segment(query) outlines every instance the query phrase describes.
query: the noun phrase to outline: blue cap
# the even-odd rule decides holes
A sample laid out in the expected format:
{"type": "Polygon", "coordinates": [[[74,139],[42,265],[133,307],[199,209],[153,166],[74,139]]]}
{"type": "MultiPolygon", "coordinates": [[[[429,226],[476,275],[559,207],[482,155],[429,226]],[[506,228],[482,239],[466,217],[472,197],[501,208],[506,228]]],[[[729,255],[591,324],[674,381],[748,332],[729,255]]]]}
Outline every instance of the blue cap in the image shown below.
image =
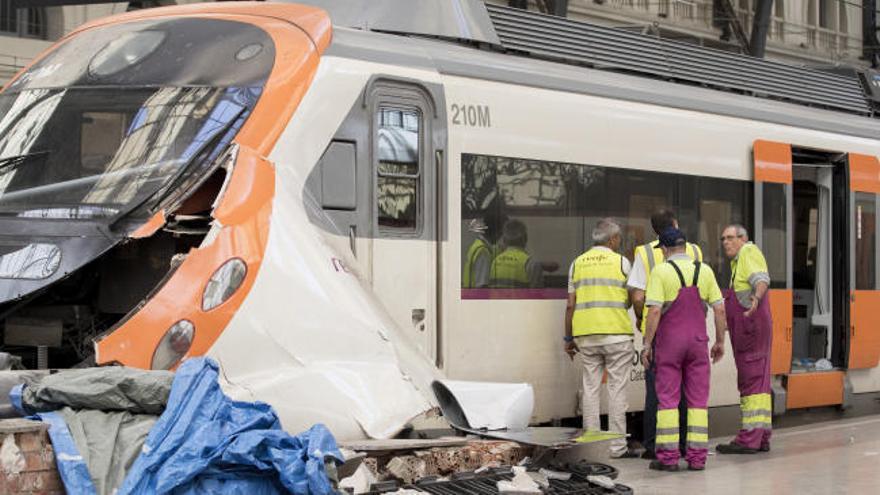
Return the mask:
{"type": "Polygon", "coordinates": [[[672,247],[685,245],[687,241],[685,234],[679,229],[670,227],[663,231],[659,237],[660,245],[666,247],[672,247]]]}

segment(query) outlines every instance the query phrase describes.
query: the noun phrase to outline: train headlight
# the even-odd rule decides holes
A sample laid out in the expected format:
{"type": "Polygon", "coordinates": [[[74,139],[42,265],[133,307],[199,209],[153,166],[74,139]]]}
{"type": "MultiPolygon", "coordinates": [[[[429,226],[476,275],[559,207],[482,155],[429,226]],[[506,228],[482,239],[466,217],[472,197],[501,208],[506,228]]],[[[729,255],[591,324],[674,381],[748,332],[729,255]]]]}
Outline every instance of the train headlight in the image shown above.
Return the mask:
{"type": "Polygon", "coordinates": [[[241,286],[247,272],[247,268],[243,260],[238,258],[234,258],[227,261],[218,269],[214,273],[209,280],[205,289],[203,296],[202,309],[206,311],[213,309],[229,299],[237,289],[241,286]]]}
{"type": "Polygon", "coordinates": [[[151,363],[151,368],[155,370],[168,370],[180,361],[180,360],[189,350],[193,341],[194,331],[194,326],[189,320],[180,320],[169,328],[160,341],[153,355],[151,363]]]}

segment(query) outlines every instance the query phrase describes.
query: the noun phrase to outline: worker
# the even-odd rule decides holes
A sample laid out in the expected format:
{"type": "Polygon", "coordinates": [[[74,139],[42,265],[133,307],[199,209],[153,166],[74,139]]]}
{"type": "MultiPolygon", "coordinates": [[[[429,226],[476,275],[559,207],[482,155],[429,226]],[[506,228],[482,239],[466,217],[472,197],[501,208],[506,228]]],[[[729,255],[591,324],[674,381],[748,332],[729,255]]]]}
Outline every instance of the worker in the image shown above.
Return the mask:
{"type": "Polygon", "coordinates": [[[742,419],[741,428],[733,442],[716,446],[718,452],[724,454],[753,454],[760,451],[769,451],[772,425],[772,413],[770,389],[770,358],[772,339],[772,318],[767,294],[770,283],[770,277],[766,261],[759,247],[749,241],[746,229],[740,225],[730,225],[722,233],[722,245],[726,255],[731,259],[731,274],[730,289],[726,290],[725,301],[730,335],[736,367],[742,419]]]}
{"type": "MultiPolygon", "coordinates": [[[[564,349],[572,359],[578,354],[582,368],[582,402],[583,426],[588,431],[600,431],[600,390],[603,374],[607,373],[608,411],[608,430],[626,435],[626,414],[628,407],[625,388],[629,380],[634,350],[632,321],[628,313],[629,299],[625,284],[630,268],[630,261],[616,252],[621,246],[621,230],[619,225],[610,219],[599,220],[592,232],[593,247],[581,255],[572,263],[569,271],[568,302],[565,315],[564,349]]],[[[638,453],[628,449],[626,437],[610,441],[610,454],[612,458],[637,458],[638,453]]]]}
{"type": "MultiPolygon", "coordinates": [[[[659,244],[659,239],[639,246],[635,250],[633,258],[633,267],[627,282],[638,328],[644,335],[646,323],[644,316],[645,291],[648,278],[654,267],[663,263],[663,253],[659,244]]],[[[645,368],[645,403],[643,415],[643,444],[645,451],[642,457],[648,459],[655,459],[654,452],[656,431],[657,397],[655,390],[655,374],[653,368],[645,368]]],[[[668,228],[680,228],[674,213],[668,209],[660,209],[651,216],[651,226],[657,237],[668,228]]],[[[693,260],[702,262],[702,252],[696,244],[687,243],[685,252],[693,260]]],[[[686,419],[686,404],[682,396],[680,407],[682,426],[683,430],[686,419]]],[[[681,451],[685,452],[684,436],[681,435],[681,451]]]]}
{"type": "Polygon", "coordinates": [[[502,243],[504,248],[491,263],[489,286],[493,288],[540,288],[543,284],[543,269],[540,263],[532,259],[526,250],[528,238],[526,226],[523,222],[514,219],[505,223],[502,232],[502,243]]]}
{"type": "Polygon", "coordinates": [[[680,458],[679,435],[679,403],[683,386],[687,406],[686,460],[689,470],[704,470],[708,451],[708,405],[710,373],[706,316],[706,304],[713,309],[716,332],[715,342],[711,349],[712,360],[717,363],[723,355],[726,324],[724,301],[713,272],[709,266],[693,260],[686,253],[687,245],[685,235],[679,229],[669,228],[661,234],[659,243],[667,261],[656,266],[649,277],[646,293],[647,319],[644,348],[642,352],[642,363],[647,368],[653,365],[656,373],[656,390],[659,402],[657,416],[656,459],[651,461],[649,468],[664,471],[678,471],[680,458]]]}
{"type": "Polygon", "coordinates": [[[462,288],[481,288],[488,287],[492,262],[495,258],[498,238],[506,218],[495,209],[489,209],[483,213],[482,218],[473,219],[467,228],[477,236],[468,249],[464,260],[462,274],[462,288]]]}

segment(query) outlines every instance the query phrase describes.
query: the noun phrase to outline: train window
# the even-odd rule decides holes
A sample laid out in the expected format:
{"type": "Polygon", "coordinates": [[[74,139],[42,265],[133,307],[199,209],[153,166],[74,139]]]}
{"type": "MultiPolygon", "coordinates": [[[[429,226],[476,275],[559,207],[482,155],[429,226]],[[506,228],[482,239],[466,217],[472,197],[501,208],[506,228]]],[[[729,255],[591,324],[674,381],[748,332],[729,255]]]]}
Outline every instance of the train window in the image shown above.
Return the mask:
{"type": "Polygon", "coordinates": [[[381,228],[413,232],[417,230],[417,219],[419,211],[420,181],[420,130],[421,116],[419,110],[382,107],[378,113],[377,154],[378,158],[377,173],[377,195],[378,223],[381,228]]]}
{"type": "Polygon", "coordinates": [[[761,248],[765,256],[770,274],[772,288],[786,288],[788,279],[787,268],[788,245],[787,240],[788,235],[787,228],[787,203],[785,185],[773,183],[763,183],[763,239],[761,248]]]}
{"type": "MultiPolygon", "coordinates": [[[[464,154],[462,158],[462,238],[461,249],[462,289],[502,288],[543,289],[518,292],[517,298],[566,298],[568,269],[573,260],[591,246],[590,234],[598,219],[611,216],[620,223],[623,233],[623,244],[620,252],[631,259],[636,246],[653,241],[656,236],[650,224],[650,216],[657,209],[667,207],[677,211],[681,226],[694,242],[701,245],[705,259],[726,286],[729,275],[729,264],[717,244],[722,228],[729,223],[743,223],[749,217],[747,209],[751,201],[749,183],[743,181],[687,176],[655,172],[504,157],[464,154]],[[504,261],[518,260],[517,268],[506,267],[515,277],[492,277],[492,261],[510,248],[507,238],[516,238],[515,256],[505,256],[504,261]]],[[[492,291],[463,291],[463,298],[512,297],[507,293],[492,291]]]]}
{"type": "Polygon", "coordinates": [[[875,195],[864,193],[856,193],[855,203],[856,255],[856,290],[876,290],[875,272],[876,268],[876,261],[875,257],[876,249],[876,218],[875,195]]]}

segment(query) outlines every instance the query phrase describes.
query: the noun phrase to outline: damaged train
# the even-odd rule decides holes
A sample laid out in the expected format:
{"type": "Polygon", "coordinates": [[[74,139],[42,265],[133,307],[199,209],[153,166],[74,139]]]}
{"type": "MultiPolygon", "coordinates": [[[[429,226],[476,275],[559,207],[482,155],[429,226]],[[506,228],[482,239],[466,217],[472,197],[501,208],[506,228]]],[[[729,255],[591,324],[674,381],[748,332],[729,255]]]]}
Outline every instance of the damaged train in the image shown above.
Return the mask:
{"type": "MultiPolygon", "coordinates": [[[[171,370],[187,357],[208,355],[220,364],[224,389],[235,398],[270,402],[289,431],[300,431],[321,420],[340,438],[388,438],[437,405],[430,384],[438,379],[531,383],[535,390],[534,423],[576,415],[577,371],[561,351],[567,265],[586,247],[590,224],[607,215],[622,219],[629,250],[652,239],[648,218],[655,207],[673,207],[720,277],[729,276],[717,236],[728,222],[747,224],[768,253],[773,279],[775,409],[845,404],[853,394],[880,392],[880,328],[871,323],[870,307],[879,303],[876,238],[880,187],[880,124],[858,78],[797,68],[725,54],[738,71],[763,73],[766,80],[701,82],[707,71],[658,78],[649,61],[591,61],[578,49],[597,28],[468,0],[354,2],[307,0],[296,2],[231,2],[156,8],[104,18],[73,30],[14,78],[0,93],[0,343],[30,368],[115,365],[171,370]],[[469,247],[504,219],[517,219],[529,232],[522,252],[540,262],[541,276],[506,286],[474,283],[467,268],[469,247]],[[809,359],[830,361],[832,370],[799,369],[809,359]],[[558,51],[541,36],[562,36],[570,43],[558,51]],[[775,83],[777,76],[801,81],[800,87],[775,83]]],[[[711,407],[737,405],[735,368],[729,359],[713,370],[711,407]]],[[[704,49],[653,40],[654,48],[698,58],[704,49]]],[[[629,390],[631,409],[640,410],[644,391],[640,373],[634,372],[629,390]]],[[[639,36],[628,32],[624,40],[636,47],[639,36]]]]}

